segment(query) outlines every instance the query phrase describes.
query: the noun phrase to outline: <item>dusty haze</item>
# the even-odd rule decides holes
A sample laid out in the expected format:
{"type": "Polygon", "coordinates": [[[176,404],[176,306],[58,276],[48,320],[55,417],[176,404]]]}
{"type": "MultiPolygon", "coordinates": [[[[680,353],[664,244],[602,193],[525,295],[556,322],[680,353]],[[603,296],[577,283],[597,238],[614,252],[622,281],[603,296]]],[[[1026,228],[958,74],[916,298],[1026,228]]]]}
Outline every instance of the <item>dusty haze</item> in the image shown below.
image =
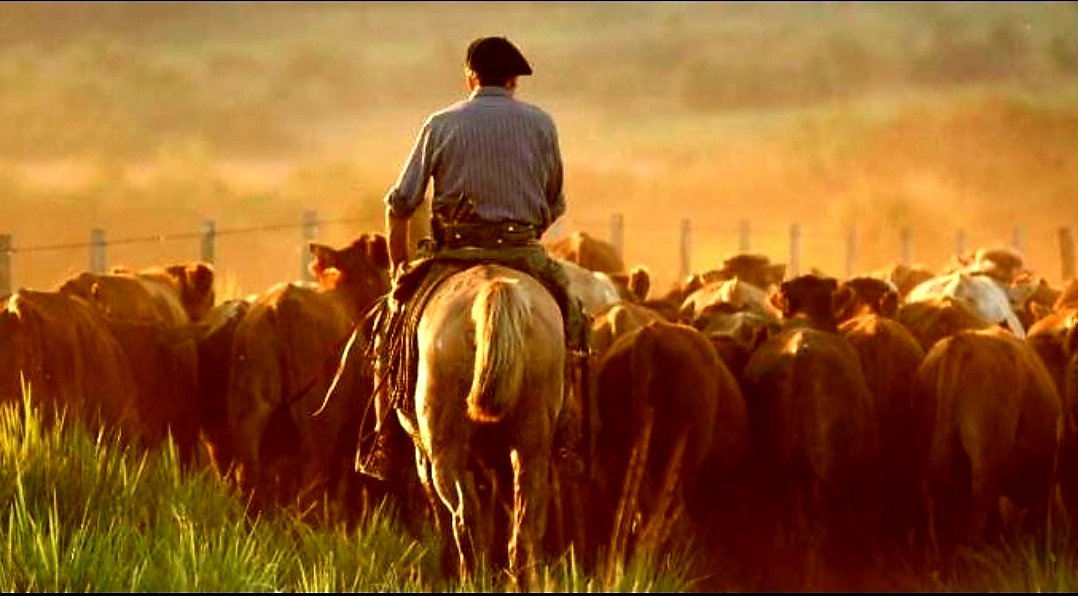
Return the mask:
{"type": "Polygon", "coordinates": [[[566,168],[567,217],[556,231],[579,229],[610,239],[612,214],[622,214],[626,263],[648,266],[661,289],[679,275],[682,221],[689,220],[692,271],[706,269],[743,247],[739,231],[748,222],[748,248],[787,263],[791,224],[801,228],[800,272],[816,267],[835,276],[879,268],[901,257],[900,229],[910,229],[909,259],[937,268],[950,260],[960,232],[967,247],[1019,243],[1031,267],[1054,283],[1061,281],[1057,230],[1078,223],[1078,10],[1074,3],[268,3],[92,3],[0,3],[0,233],[12,234],[13,287],[49,288],[87,266],[90,228],[106,230],[108,265],[146,266],[200,258],[199,225],[213,219],[218,230],[215,261],[223,294],[255,292],[302,275],[303,212],[313,210],[322,221],[315,238],[341,246],[362,232],[382,230],[382,196],[393,182],[427,113],[465,96],[461,57],[469,40],[482,35],[507,35],[525,52],[536,74],[521,79],[517,98],[543,106],[558,122],[566,168]],[[851,233],[854,259],[846,262],[851,233]]]}

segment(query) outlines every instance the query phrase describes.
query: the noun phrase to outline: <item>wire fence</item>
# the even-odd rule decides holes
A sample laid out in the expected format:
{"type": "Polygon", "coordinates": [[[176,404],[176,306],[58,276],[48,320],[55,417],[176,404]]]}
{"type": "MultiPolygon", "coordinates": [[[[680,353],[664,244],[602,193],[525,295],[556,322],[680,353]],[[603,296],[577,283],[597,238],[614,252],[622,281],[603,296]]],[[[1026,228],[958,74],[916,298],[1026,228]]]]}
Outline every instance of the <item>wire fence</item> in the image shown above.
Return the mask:
{"type": "MultiPolygon", "coordinates": [[[[297,221],[254,225],[218,226],[215,220],[203,220],[196,230],[112,237],[102,228],[90,228],[88,241],[18,245],[14,233],[0,234],[0,296],[20,287],[49,288],[82,271],[106,272],[112,263],[134,268],[197,261],[214,264],[220,294],[228,296],[261,291],[278,282],[310,279],[308,243],[315,241],[339,247],[348,244],[362,232],[381,232],[383,220],[370,217],[319,218],[316,211],[306,210],[297,221]]],[[[788,277],[818,269],[836,277],[848,277],[866,271],[870,262],[924,262],[928,256],[936,262],[981,246],[1001,244],[998,238],[976,237],[961,229],[947,237],[906,227],[884,230],[830,227],[793,222],[786,225],[742,219],[720,222],[700,222],[687,219],[628,223],[623,212],[612,212],[607,219],[564,217],[545,236],[549,241],[577,229],[610,242],[620,251],[627,266],[646,265],[654,279],[672,281],[694,272],[717,267],[725,256],[741,252],[758,252],[785,264],[788,277]]],[[[1025,226],[1015,225],[1008,243],[1024,254],[1036,254],[1039,271],[1052,281],[1067,282],[1075,277],[1074,241],[1069,227],[1041,228],[1031,235],[1025,226]]]]}

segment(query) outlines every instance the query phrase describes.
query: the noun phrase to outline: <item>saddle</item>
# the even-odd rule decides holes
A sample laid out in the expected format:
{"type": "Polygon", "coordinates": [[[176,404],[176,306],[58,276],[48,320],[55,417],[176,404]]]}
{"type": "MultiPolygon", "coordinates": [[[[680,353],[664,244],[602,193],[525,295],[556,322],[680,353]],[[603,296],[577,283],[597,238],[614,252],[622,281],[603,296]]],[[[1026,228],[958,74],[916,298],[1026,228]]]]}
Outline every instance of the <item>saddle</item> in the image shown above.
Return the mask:
{"type": "MultiPolygon", "coordinates": [[[[394,289],[380,300],[373,310],[374,319],[371,334],[366,347],[367,356],[381,361],[383,382],[389,384],[389,404],[411,415],[415,414],[411,397],[414,393],[418,367],[418,353],[417,332],[420,318],[431,297],[444,280],[454,274],[479,264],[492,263],[512,268],[542,280],[538,267],[531,267],[526,257],[513,247],[506,249],[487,249],[477,248],[445,249],[435,254],[413,261],[413,265],[397,279],[394,289]]],[[[388,390],[384,386],[376,390],[388,390]]]]}

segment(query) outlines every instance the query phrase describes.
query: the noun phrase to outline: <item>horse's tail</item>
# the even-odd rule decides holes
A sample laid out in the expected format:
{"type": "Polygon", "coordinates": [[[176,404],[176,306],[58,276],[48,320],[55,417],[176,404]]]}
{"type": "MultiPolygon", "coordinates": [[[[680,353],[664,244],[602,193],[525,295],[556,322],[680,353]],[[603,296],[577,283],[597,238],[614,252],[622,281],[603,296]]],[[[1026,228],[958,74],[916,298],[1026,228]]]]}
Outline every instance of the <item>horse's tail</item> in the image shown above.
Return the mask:
{"type": "Polygon", "coordinates": [[[467,400],[469,418],[483,422],[495,422],[511,409],[521,390],[523,382],[524,360],[526,356],[524,341],[524,325],[529,321],[529,311],[526,300],[515,280],[504,278],[495,278],[487,283],[479,292],[472,307],[471,314],[476,326],[475,338],[476,348],[472,384],[467,400]]]}

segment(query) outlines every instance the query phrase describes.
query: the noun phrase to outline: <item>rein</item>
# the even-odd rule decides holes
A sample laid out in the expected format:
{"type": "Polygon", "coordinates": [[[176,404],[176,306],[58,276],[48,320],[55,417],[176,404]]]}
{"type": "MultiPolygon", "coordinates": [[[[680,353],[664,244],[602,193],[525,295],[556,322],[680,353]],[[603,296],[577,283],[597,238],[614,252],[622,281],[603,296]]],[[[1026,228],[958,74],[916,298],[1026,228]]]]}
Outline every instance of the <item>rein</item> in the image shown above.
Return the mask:
{"type": "MultiPolygon", "coordinates": [[[[343,359],[346,355],[348,346],[359,330],[364,328],[373,320],[376,327],[385,297],[375,301],[375,302],[338,342],[332,348],[330,357],[338,363],[333,372],[334,383],[343,366],[343,359]]],[[[314,384],[325,376],[330,359],[326,358],[310,379],[298,392],[292,395],[284,402],[284,406],[290,406],[312,388],[314,384]]],[[[317,410],[311,413],[311,417],[316,417],[322,414],[328,404],[329,398],[332,392],[328,389],[322,403],[317,410]]],[[[374,361],[368,346],[364,346],[361,357],[369,361],[374,361]]],[[[378,391],[382,383],[382,379],[378,379],[378,383],[374,388],[372,395],[378,391]]],[[[332,382],[329,389],[333,388],[332,382]]]]}

